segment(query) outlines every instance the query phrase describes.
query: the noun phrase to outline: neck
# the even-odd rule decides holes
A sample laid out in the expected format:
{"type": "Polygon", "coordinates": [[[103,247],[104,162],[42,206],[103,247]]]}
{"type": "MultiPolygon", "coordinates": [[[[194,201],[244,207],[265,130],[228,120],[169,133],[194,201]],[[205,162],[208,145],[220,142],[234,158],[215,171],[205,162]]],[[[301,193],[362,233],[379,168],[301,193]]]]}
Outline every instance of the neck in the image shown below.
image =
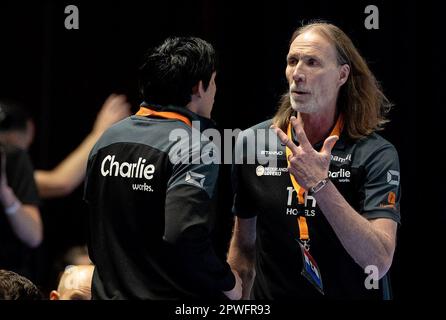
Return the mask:
{"type": "Polygon", "coordinates": [[[323,114],[317,114],[299,113],[298,116],[302,119],[304,126],[304,130],[310,143],[313,145],[317,143],[326,139],[329,135],[337,119],[337,114],[333,108],[333,111],[329,113],[323,114]]]}
{"type": "Polygon", "coordinates": [[[191,101],[190,103],[186,105],[186,108],[192,112],[196,113],[197,114],[202,117],[209,119],[211,118],[210,110],[209,112],[204,111],[195,103],[194,103],[191,101]]]}

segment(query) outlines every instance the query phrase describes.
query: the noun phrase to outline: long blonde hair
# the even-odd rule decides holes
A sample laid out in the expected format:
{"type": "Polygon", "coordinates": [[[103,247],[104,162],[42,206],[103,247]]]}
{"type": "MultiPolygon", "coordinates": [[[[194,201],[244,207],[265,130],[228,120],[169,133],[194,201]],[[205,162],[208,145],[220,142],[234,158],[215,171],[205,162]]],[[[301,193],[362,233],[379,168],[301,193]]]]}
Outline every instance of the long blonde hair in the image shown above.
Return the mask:
{"type": "MultiPolygon", "coordinates": [[[[311,30],[315,31],[328,40],[334,45],[337,53],[337,60],[340,65],[347,64],[350,66],[350,73],[346,82],[340,89],[337,102],[338,110],[344,116],[344,130],[351,139],[358,139],[368,135],[377,130],[381,130],[384,124],[388,122],[386,116],[392,105],[383,93],[380,85],[375,78],[364,59],[359,53],[348,36],[340,29],[332,24],[321,22],[316,22],[300,27],[293,33],[290,44],[300,35],[311,30]]],[[[283,130],[286,130],[290,117],[294,111],[291,107],[289,92],[287,92],[282,97],[277,111],[273,119],[273,123],[283,130]]]]}

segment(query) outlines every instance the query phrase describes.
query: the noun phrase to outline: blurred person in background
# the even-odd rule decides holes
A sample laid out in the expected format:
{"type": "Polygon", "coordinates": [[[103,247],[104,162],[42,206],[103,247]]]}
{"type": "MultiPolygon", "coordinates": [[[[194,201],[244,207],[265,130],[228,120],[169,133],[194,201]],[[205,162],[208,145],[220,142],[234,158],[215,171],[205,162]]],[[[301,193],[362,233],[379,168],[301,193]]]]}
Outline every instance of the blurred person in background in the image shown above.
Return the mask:
{"type": "Polygon", "coordinates": [[[94,265],[68,265],[65,269],[61,277],[58,285],[57,290],[52,290],[50,294],[50,300],[91,300],[91,285],[94,268],[94,265]]]}

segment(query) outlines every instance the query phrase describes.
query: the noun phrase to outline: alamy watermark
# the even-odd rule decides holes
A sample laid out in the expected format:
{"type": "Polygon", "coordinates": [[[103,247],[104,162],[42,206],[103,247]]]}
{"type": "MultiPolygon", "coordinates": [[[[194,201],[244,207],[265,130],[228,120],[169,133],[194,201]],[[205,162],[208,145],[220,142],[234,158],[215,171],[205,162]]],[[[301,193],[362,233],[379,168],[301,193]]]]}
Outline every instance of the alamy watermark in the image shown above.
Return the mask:
{"type": "Polygon", "coordinates": [[[196,164],[259,164],[271,166],[276,166],[278,156],[282,155],[284,151],[278,150],[280,141],[273,129],[248,129],[243,131],[239,129],[223,129],[223,135],[217,130],[212,128],[200,131],[200,121],[193,121],[191,130],[180,128],[172,130],[169,134],[169,140],[174,145],[170,148],[169,155],[171,163],[196,164]]]}
{"type": "Polygon", "coordinates": [[[375,265],[369,265],[365,267],[364,272],[368,275],[366,278],[364,282],[365,288],[369,290],[374,289],[379,289],[379,270],[377,266],[375,265]]]}
{"type": "Polygon", "coordinates": [[[364,13],[368,14],[369,15],[365,18],[364,25],[367,30],[378,29],[379,29],[379,10],[377,6],[375,5],[369,5],[365,7],[364,13]]]}
{"type": "Polygon", "coordinates": [[[65,7],[64,14],[68,14],[65,19],[64,24],[64,25],[67,30],[77,29],[75,30],[79,29],[79,10],[77,6],[75,5],[69,5],[65,7]]]}

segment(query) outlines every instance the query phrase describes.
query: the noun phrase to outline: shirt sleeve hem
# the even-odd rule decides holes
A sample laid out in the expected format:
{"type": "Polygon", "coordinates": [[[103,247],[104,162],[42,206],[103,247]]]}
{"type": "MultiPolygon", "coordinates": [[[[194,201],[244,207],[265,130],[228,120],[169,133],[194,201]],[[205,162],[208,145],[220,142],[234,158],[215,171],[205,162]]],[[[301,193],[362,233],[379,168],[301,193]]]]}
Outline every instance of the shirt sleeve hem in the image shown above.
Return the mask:
{"type": "Polygon", "coordinates": [[[401,223],[401,219],[399,215],[392,209],[384,209],[378,208],[376,209],[371,211],[367,211],[362,213],[362,216],[369,220],[373,219],[382,218],[387,218],[392,220],[396,222],[400,225],[401,223]]]}

